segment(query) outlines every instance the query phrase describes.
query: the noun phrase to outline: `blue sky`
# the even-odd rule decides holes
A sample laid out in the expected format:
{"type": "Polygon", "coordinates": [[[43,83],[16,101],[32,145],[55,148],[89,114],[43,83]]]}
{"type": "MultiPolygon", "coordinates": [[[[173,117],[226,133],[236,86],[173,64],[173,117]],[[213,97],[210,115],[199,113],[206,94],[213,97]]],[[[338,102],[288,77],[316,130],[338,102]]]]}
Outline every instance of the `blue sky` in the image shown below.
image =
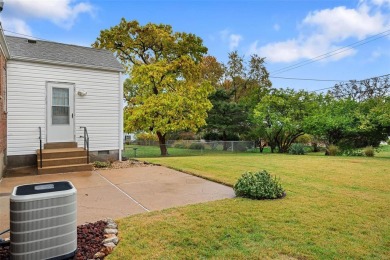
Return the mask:
{"type": "MultiPolygon", "coordinates": [[[[52,41],[88,46],[93,43],[101,30],[118,24],[122,16],[129,20],[138,20],[142,25],[148,22],[170,24],[175,31],[185,31],[200,36],[209,50],[209,54],[214,56],[221,62],[226,62],[228,52],[235,50],[247,58],[254,53],[266,58],[267,67],[273,77],[302,78],[332,80],[358,80],[390,73],[390,35],[368,42],[375,35],[390,30],[390,0],[283,0],[253,0],[249,1],[205,0],[187,0],[178,1],[148,0],[141,1],[133,0],[5,0],[4,10],[0,15],[1,23],[7,34],[14,32],[52,41]],[[338,54],[280,74],[279,70],[357,42],[361,41],[362,45],[348,49],[338,54]]],[[[272,77],[274,87],[291,87],[297,89],[315,90],[333,86],[336,82],[286,80],[272,77]]]]}

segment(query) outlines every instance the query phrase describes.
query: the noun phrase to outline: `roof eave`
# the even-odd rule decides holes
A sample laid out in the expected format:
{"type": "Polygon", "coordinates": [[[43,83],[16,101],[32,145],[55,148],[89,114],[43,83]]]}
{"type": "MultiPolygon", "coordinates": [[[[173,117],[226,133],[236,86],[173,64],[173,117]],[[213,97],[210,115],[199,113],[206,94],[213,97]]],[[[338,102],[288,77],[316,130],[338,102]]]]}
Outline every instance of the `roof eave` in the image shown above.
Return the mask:
{"type": "Polygon", "coordinates": [[[10,55],[7,43],[6,42],[3,28],[2,27],[1,22],[0,24],[0,44],[1,50],[6,58],[6,59],[10,59],[10,55]]]}
{"type": "Polygon", "coordinates": [[[12,56],[8,59],[18,61],[34,62],[43,64],[58,65],[63,66],[74,67],[92,69],[109,71],[120,72],[125,72],[124,68],[119,69],[119,68],[90,65],[85,64],[73,63],[69,62],[57,61],[42,59],[18,56],[12,56]]]}

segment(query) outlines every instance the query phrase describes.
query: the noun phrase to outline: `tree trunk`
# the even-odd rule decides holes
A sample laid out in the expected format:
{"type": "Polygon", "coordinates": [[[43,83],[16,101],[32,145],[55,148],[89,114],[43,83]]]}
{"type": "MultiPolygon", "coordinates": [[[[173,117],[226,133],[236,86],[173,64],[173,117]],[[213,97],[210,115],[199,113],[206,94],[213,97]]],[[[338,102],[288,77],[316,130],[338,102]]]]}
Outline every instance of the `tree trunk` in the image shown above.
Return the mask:
{"type": "Polygon", "coordinates": [[[159,140],[159,144],[161,153],[161,156],[167,156],[168,154],[166,143],[166,142],[165,138],[166,134],[161,134],[161,132],[157,131],[157,135],[159,140]]]}
{"type": "Polygon", "coordinates": [[[276,144],[278,149],[278,153],[283,153],[284,149],[283,148],[283,141],[277,141],[276,144]]]}
{"type": "Polygon", "coordinates": [[[290,145],[291,147],[291,143],[288,139],[290,138],[286,137],[284,141],[283,139],[282,141],[279,148],[279,153],[287,153],[289,149],[290,145]]]}
{"type": "Polygon", "coordinates": [[[227,151],[228,148],[227,137],[226,131],[223,131],[222,139],[223,141],[223,151],[227,151]]]}
{"type": "Polygon", "coordinates": [[[270,145],[271,153],[274,153],[276,147],[277,146],[273,143],[268,144],[270,145]]]}
{"type": "Polygon", "coordinates": [[[313,150],[313,152],[319,152],[318,143],[317,142],[313,142],[311,143],[313,150]]]}
{"type": "Polygon", "coordinates": [[[259,145],[260,153],[263,153],[264,152],[264,148],[268,145],[268,142],[266,140],[268,139],[265,139],[259,138],[259,145]]]}
{"type": "Polygon", "coordinates": [[[264,147],[262,143],[262,139],[260,137],[259,139],[259,147],[260,153],[263,153],[264,147]]]}

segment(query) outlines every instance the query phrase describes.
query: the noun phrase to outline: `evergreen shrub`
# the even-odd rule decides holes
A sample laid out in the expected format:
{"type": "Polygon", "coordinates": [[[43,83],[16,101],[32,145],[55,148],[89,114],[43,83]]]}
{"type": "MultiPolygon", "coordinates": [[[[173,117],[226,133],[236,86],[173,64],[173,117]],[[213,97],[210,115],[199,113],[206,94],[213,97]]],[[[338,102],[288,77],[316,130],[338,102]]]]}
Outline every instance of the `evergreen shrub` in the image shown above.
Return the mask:
{"type": "Polygon", "coordinates": [[[233,186],[236,196],[249,198],[254,199],[276,199],[285,196],[285,193],[281,185],[276,177],[272,177],[267,171],[263,170],[255,173],[249,172],[244,173],[238,180],[234,187],[233,186]]]}
{"type": "Polygon", "coordinates": [[[366,146],[368,147],[364,148],[363,152],[365,156],[370,157],[374,157],[375,151],[373,147],[374,146],[366,146]]]}
{"type": "Polygon", "coordinates": [[[294,145],[293,143],[289,149],[289,153],[295,155],[304,155],[305,153],[305,149],[303,144],[301,143],[294,143],[294,145]]]}
{"type": "Polygon", "coordinates": [[[329,147],[327,149],[327,154],[331,156],[335,156],[339,154],[340,152],[340,150],[338,146],[334,145],[329,145],[329,147]]]}
{"type": "Polygon", "coordinates": [[[96,168],[106,168],[110,166],[110,162],[96,161],[93,163],[93,166],[96,168]]]}
{"type": "Polygon", "coordinates": [[[189,147],[189,149],[198,150],[203,150],[205,148],[204,145],[205,144],[199,143],[192,143],[189,147]]]}

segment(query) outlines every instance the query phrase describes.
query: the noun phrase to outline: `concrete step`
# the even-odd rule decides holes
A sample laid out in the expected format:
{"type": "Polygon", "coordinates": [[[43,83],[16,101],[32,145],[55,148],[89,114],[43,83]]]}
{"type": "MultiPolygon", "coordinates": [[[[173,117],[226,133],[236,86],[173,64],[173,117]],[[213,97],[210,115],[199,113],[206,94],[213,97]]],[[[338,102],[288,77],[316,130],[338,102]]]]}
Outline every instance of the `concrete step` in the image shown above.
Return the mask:
{"type": "Polygon", "coordinates": [[[77,142],[55,142],[51,143],[48,143],[44,144],[44,149],[53,149],[70,148],[77,148],[77,142]]]}
{"type": "MultiPolygon", "coordinates": [[[[42,162],[42,167],[57,166],[59,166],[64,165],[62,166],[68,165],[83,164],[87,164],[87,157],[85,156],[81,156],[83,157],[75,157],[61,158],[47,159],[43,159],[42,162]]],[[[38,156],[37,160],[37,164],[39,168],[40,166],[40,160],[38,156]]]]}
{"type": "MultiPolygon", "coordinates": [[[[42,159],[49,159],[62,158],[81,157],[87,156],[87,151],[82,148],[66,148],[56,149],[52,148],[54,149],[43,149],[42,152],[42,159]]],[[[37,159],[39,162],[40,158],[40,151],[38,148],[37,153],[37,159]]]]}
{"type": "Polygon", "coordinates": [[[56,166],[51,166],[42,168],[38,168],[38,174],[45,174],[64,173],[69,172],[88,171],[92,171],[93,169],[93,165],[91,164],[73,164],[75,165],[56,166]]]}

